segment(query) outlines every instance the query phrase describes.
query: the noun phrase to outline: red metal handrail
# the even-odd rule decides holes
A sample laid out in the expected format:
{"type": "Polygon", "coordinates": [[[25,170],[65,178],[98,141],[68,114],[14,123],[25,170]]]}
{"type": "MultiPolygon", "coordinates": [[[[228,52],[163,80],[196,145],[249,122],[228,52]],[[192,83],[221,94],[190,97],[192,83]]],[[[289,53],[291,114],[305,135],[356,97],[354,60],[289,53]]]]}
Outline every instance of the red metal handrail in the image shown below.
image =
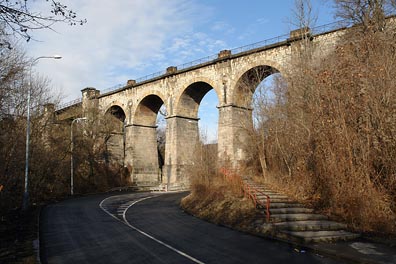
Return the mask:
{"type": "Polygon", "coordinates": [[[241,176],[228,170],[224,168],[221,168],[220,171],[224,176],[225,180],[232,183],[238,183],[242,190],[244,197],[246,197],[252,201],[256,209],[258,205],[262,205],[261,206],[266,208],[266,221],[269,222],[270,220],[270,196],[269,196],[263,192],[252,186],[244,181],[241,176]],[[258,193],[266,197],[266,203],[264,204],[261,200],[257,198],[257,193],[258,193]]]}
{"type": "Polygon", "coordinates": [[[261,206],[266,208],[266,214],[267,222],[269,222],[270,218],[270,196],[261,191],[254,187],[249,185],[248,183],[245,183],[245,185],[249,186],[249,189],[252,189],[254,194],[254,198],[256,199],[256,203],[260,204],[261,206]],[[257,199],[257,194],[260,194],[266,197],[266,203],[264,204],[260,201],[262,200],[257,199]]]}

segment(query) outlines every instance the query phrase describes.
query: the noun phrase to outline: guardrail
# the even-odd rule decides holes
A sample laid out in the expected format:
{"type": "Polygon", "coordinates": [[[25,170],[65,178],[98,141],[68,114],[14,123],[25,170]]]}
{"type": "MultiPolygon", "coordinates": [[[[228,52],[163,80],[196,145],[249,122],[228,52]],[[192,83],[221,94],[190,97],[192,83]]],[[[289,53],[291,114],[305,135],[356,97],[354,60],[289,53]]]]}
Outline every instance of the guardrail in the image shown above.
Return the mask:
{"type": "MultiPolygon", "coordinates": [[[[272,45],[288,40],[290,36],[289,34],[286,34],[268,39],[247,45],[231,49],[231,54],[234,55],[256,49],[261,48],[272,45]]],[[[309,33],[312,35],[319,35],[328,32],[347,27],[347,20],[343,20],[323,25],[311,28],[309,33]]],[[[202,64],[210,62],[218,59],[218,54],[214,54],[176,66],[178,71],[198,66],[202,64]]],[[[166,70],[162,70],[136,79],[136,84],[148,81],[162,76],[166,74],[166,70]]],[[[118,84],[100,91],[103,93],[109,93],[125,86],[122,84],[118,84]]],[[[59,106],[57,109],[58,110],[62,109],[77,103],[80,103],[81,99],[77,99],[59,106]],[[80,101],[76,102],[78,100],[80,101]]]]}
{"type": "Polygon", "coordinates": [[[76,98],[78,99],[75,99],[66,103],[62,104],[57,107],[56,106],[56,110],[60,110],[71,106],[74,105],[78,104],[82,102],[82,99],[80,98],[76,98]]]}
{"type": "Polygon", "coordinates": [[[331,32],[333,31],[342,29],[350,26],[350,23],[345,19],[346,20],[341,20],[331,23],[326,24],[311,28],[310,30],[312,35],[318,35],[323,34],[327,32],[331,32]]]}
{"type": "Polygon", "coordinates": [[[102,94],[114,91],[123,87],[125,85],[123,84],[119,84],[115,85],[111,87],[107,88],[103,90],[101,90],[101,92],[102,94]]]}
{"type": "Polygon", "coordinates": [[[207,56],[196,60],[179,65],[175,66],[177,67],[177,70],[183,70],[189,68],[215,60],[219,57],[218,56],[217,54],[212,54],[214,55],[207,56]]]}
{"type": "Polygon", "coordinates": [[[260,206],[266,209],[266,219],[268,223],[270,220],[270,196],[261,191],[256,188],[245,182],[245,188],[247,193],[248,191],[248,195],[250,195],[254,201],[255,207],[260,206]],[[266,197],[266,202],[264,205],[261,200],[257,198],[258,194],[260,194],[265,197],[266,197]]]}
{"type": "Polygon", "coordinates": [[[230,183],[234,186],[239,186],[244,196],[245,197],[249,199],[253,202],[255,208],[260,208],[260,206],[266,210],[266,220],[268,224],[270,221],[270,196],[266,195],[263,191],[258,190],[249,184],[244,180],[243,180],[241,176],[231,171],[221,167],[220,171],[224,176],[225,180],[230,183]],[[257,196],[257,194],[260,194],[266,197],[266,203],[263,203],[257,196]]]}
{"type": "MultiPolygon", "coordinates": [[[[279,36],[268,39],[240,47],[234,48],[230,50],[233,55],[252,50],[276,44],[287,40],[290,36],[289,34],[285,34],[279,36]]],[[[201,58],[182,64],[176,66],[177,70],[182,70],[201,65],[218,59],[218,54],[214,54],[201,58]]],[[[332,31],[344,27],[341,25],[345,24],[345,20],[319,26],[311,29],[311,34],[317,35],[332,31]]],[[[166,70],[162,70],[136,79],[136,84],[141,83],[153,79],[157,78],[166,74],[166,70]]],[[[122,85],[117,85],[113,87],[107,88],[100,92],[110,92],[113,90],[118,89],[122,87],[122,85]]]]}
{"type": "Polygon", "coordinates": [[[164,70],[162,71],[156,72],[139,78],[137,80],[136,78],[136,83],[141,83],[145,81],[153,79],[161,76],[165,74],[166,72],[166,70],[164,70]]]}
{"type": "Polygon", "coordinates": [[[287,39],[289,36],[289,34],[284,34],[286,35],[283,35],[268,39],[254,43],[239,47],[231,49],[231,53],[235,55],[236,54],[237,54],[251,50],[268,46],[287,40],[287,39]]]}

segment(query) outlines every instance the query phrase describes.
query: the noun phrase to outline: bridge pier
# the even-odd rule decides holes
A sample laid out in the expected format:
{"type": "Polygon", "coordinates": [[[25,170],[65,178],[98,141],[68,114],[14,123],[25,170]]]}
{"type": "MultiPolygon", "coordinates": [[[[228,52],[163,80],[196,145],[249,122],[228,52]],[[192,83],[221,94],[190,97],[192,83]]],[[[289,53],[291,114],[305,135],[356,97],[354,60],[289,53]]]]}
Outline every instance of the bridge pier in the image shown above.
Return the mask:
{"type": "Polygon", "coordinates": [[[156,127],[154,126],[149,126],[134,124],[125,126],[126,139],[125,146],[125,163],[131,170],[131,181],[139,185],[155,186],[161,181],[161,174],[160,174],[158,157],[156,127]]]}
{"type": "Polygon", "coordinates": [[[81,90],[82,94],[82,115],[83,117],[87,117],[89,119],[95,119],[95,115],[98,113],[99,105],[99,100],[98,98],[100,94],[100,91],[92,87],[88,87],[81,90]]]}
{"type": "Polygon", "coordinates": [[[227,166],[226,167],[236,168],[240,165],[246,163],[251,157],[249,149],[253,146],[249,146],[249,134],[252,130],[252,109],[231,105],[227,105],[219,106],[218,141],[218,151],[219,167],[227,166]]]}
{"type": "Polygon", "coordinates": [[[168,188],[171,190],[182,186],[186,187],[190,185],[189,176],[189,170],[192,164],[192,158],[194,154],[196,145],[199,140],[198,119],[178,116],[172,116],[167,118],[165,162],[163,170],[164,174],[163,182],[168,184],[168,188]]]}
{"type": "Polygon", "coordinates": [[[112,132],[109,137],[109,138],[106,143],[107,151],[109,152],[109,156],[108,161],[116,163],[123,165],[124,163],[124,158],[125,154],[124,147],[124,133],[122,132],[112,132]]]}

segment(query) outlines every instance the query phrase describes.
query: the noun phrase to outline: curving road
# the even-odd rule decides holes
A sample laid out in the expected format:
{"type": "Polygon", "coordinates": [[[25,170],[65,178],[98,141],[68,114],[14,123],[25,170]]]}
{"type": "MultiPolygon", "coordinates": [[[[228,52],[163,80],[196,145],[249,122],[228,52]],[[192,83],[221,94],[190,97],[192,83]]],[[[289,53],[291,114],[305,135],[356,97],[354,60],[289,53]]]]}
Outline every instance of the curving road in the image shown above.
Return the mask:
{"type": "Polygon", "coordinates": [[[42,263],[168,263],[321,263],[341,263],[310,253],[297,253],[293,247],[281,242],[260,238],[235,231],[200,220],[183,212],[179,206],[180,199],[188,193],[155,194],[147,193],[125,193],[116,195],[115,194],[97,195],[67,200],[47,207],[42,211],[40,226],[40,250],[42,263]]]}

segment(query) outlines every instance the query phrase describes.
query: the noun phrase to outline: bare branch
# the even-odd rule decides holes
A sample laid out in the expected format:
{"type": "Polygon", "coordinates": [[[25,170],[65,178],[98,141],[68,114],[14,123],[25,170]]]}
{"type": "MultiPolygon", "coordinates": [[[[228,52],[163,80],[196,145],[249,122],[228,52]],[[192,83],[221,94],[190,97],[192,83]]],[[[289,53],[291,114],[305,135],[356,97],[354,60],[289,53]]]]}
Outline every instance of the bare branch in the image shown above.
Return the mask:
{"type": "MultiPolygon", "coordinates": [[[[42,15],[42,14],[33,12],[28,5],[29,1],[27,0],[20,0],[14,1],[2,0],[0,3],[0,25],[4,26],[4,31],[9,35],[19,36],[27,41],[30,41],[32,37],[32,32],[36,30],[51,29],[54,24],[59,22],[67,24],[71,26],[78,25],[82,25],[86,23],[86,19],[78,19],[76,12],[64,5],[60,2],[52,0],[52,1],[47,0],[49,11],[52,15],[42,15]]],[[[0,45],[6,45],[3,39],[3,34],[0,34],[0,45]]]]}

